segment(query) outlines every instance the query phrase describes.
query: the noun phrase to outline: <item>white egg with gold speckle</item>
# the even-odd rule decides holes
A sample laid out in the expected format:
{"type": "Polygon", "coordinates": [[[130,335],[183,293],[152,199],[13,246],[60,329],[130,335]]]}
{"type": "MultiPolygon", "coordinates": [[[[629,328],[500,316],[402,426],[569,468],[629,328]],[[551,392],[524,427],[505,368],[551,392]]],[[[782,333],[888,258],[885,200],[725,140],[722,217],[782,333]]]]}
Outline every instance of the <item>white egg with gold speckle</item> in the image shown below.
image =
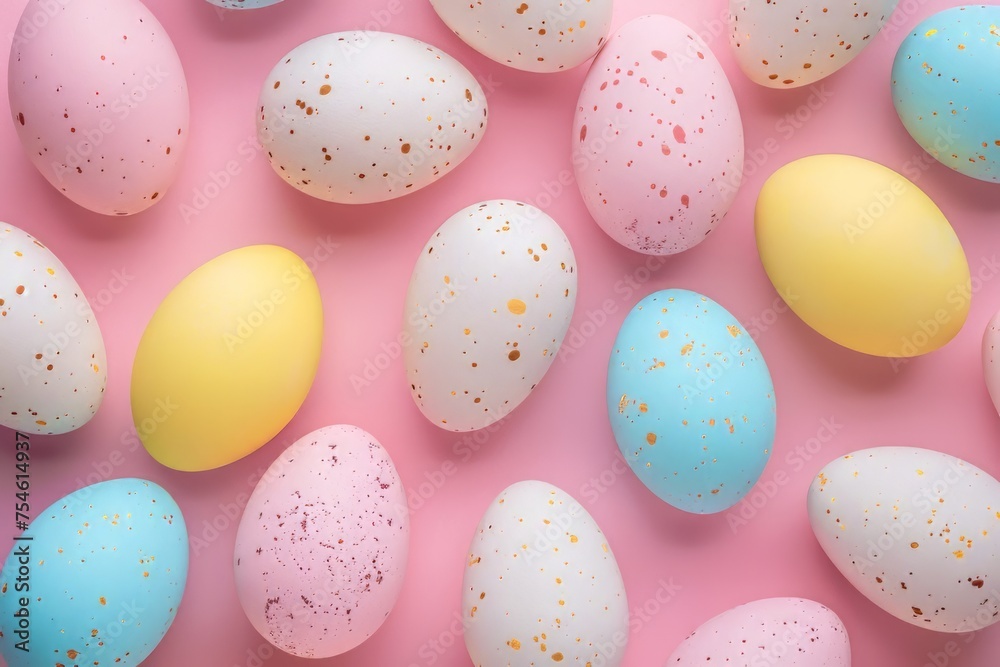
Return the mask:
{"type": "Polygon", "coordinates": [[[31,434],[62,434],[83,426],[95,415],[102,402],[107,378],[106,352],[101,332],[92,309],[79,285],[61,261],[42,243],[26,232],[12,225],[0,223],[0,425],[31,434]]]}
{"type": "Polygon", "coordinates": [[[555,221],[536,207],[509,200],[495,200],[469,206],[448,219],[433,235],[421,251],[412,274],[405,304],[403,343],[407,376],[414,401],[429,421],[448,431],[469,431],[483,428],[503,418],[518,406],[538,384],[555,359],[572,317],[577,291],[576,261],[568,239],[555,221]]]}
{"type": "Polygon", "coordinates": [[[846,455],[828,464],[813,481],[808,492],[808,512],[812,528],[823,550],[843,575],[863,594],[888,613],[911,624],[937,632],[968,633],[1000,621],[1000,548],[995,537],[1000,531],[1000,481],[970,463],[942,452],[910,447],[877,447],[846,455]]]}
{"type": "Polygon", "coordinates": [[[522,481],[507,488],[491,503],[481,519],[467,555],[463,580],[462,609],[466,646],[474,665],[521,667],[555,664],[618,666],[623,660],[629,633],[629,615],[625,588],[616,560],[604,534],[589,513],[570,494],[542,481],[522,481]]]}

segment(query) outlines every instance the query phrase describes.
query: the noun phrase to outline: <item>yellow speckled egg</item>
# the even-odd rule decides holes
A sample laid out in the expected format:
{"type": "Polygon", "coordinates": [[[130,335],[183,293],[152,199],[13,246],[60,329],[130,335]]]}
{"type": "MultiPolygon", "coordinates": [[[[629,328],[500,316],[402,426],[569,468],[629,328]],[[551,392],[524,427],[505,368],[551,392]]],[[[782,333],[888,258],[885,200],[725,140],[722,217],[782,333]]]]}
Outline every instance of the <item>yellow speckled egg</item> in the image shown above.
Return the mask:
{"type": "Polygon", "coordinates": [[[178,284],[157,308],[139,343],[132,374],[131,396],[132,414],[139,437],[152,456],[167,467],[187,471],[209,470],[231,463],[257,450],[288,424],[305,399],[317,371],[323,330],[322,303],[314,276],[301,258],[281,246],[257,245],[230,251],[202,265],[178,284]]]}
{"type": "Polygon", "coordinates": [[[816,155],[788,163],[766,181],[756,204],[755,227],[758,250],[767,275],[783,299],[803,321],[825,337],[852,350],[884,357],[913,357],[938,349],[958,334],[967,317],[971,298],[970,270],[959,239],[945,216],[929,197],[908,179],[880,164],[848,155],[816,155]]]}

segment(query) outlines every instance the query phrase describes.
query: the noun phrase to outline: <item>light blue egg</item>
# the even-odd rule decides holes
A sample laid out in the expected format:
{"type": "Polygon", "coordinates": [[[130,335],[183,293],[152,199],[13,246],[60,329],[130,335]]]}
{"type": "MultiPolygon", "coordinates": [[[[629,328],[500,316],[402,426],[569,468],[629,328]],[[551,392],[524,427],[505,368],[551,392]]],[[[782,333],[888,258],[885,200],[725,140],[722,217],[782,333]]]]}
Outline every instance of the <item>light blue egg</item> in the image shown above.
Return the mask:
{"type": "Polygon", "coordinates": [[[228,9],[255,9],[270,6],[283,1],[281,0],[206,0],[211,4],[228,9]]]}
{"type": "Polygon", "coordinates": [[[892,91],[895,108],[906,129],[922,148],[939,161],[960,173],[988,182],[1000,182],[1000,28],[1000,6],[971,5],[944,10],[923,21],[902,43],[896,55],[892,70],[892,91]]]}
{"type": "Polygon", "coordinates": [[[154,483],[138,479],[118,479],[83,488],[63,498],[38,514],[14,545],[0,573],[0,650],[9,667],[35,667],[39,665],[107,665],[117,667],[137,666],[154,650],[172,623],[181,601],[188,572],[188,539],[185,523],[176,503],[166,491],[154,483]],[[27,619],[16,614],[27,608],[27,619]],[[27,652],[18,648],[27,639],[27,652]]]}
{"type": "Polygon", "coordinates": [[[698,514],[718,513],[738,503],[757,482],[769,458],[775,436],[776,408],[772,379],[757,345],[731,313],[707,297],[691,291],[674,289],[657,292],[641,300],[630,312],[621,326],[609,361],[607,391],[608,412],[613,432],[622,454],[640,480],[661,499],[679,509],[698,514]]]}

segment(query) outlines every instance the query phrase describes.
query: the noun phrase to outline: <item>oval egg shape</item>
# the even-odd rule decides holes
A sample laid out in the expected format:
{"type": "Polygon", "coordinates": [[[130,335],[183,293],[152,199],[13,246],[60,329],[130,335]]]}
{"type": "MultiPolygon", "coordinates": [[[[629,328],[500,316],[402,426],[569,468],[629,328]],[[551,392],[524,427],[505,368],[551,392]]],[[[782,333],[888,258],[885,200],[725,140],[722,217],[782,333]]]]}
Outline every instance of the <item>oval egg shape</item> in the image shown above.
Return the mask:
{"type": "Polygon", "coordinates": [[[188,87],[180,59],[165,29],[139,0],[107,0],[103,2],[57,2],[29,0],[13,37],[9,65],[8,93],[15,128],[27,156],[53,187],[78,205],[101,214],[124,216],[138,213],[162,200],[178,174],[186,144],[189,121],[188,87]]]}
{"type": "Polygon", "coordinates": [[[140,340],[133,367],[131,390],[132,414],[137,433],[150,454],[162,464],[178,470],[193,471],[213,469],[238,460],[264,445],[289,423],[307,396],[318,368],[323,331],[322,303],[314,276],[302,258],[279,246],[259,245],[232,250],[200,266],[177,285],[159,305],[140,340]]]}
{"type": "Polygon", "coordinates": [[[765,271],[780,296],[805,323],[825,337],[845,347],[871,355],[896,358],[917,356],[938,349],[954,337],[967,318],[971,297],[971,280],[968,262],[957,235],[942,212],[927,195],[905,177],[877,163],[847,155],[817,155],[793,161],[773,173],[764,184],[756,204],[755,227],[757,247],[765,271]]]}
{"type": "Polygon", "coordinates": [[[267,77],[259,98],[257,120],[258,137],[276,173],[292,186],[314,197],[331,202],[361,204],[390,200],[418,190],[446,175],[469,156],[482,138],[487,124],[487,98],[475,77],[456,60],[433,46],[409,37],[375,31],[356,31],[329,34],[307,41],[283,57],[267,77]]]}
{"type": "Polygon", "coordinates": [[[1000,619],[1000,549],[991,537],[1000,519],[1000,482],[972,464],[941,452],[911,447],[875,447],[841,457],[822,468],[808,490],[808,513],[813,532],[827,556],[850,583],[883,610],[910,624],[937,632],[966,633],[987,627],[1000,619]]]}
{"type": "Polygon", "coordinates": [[[892,68],[892,90],[894,106],[901,121],[915,141],[933,157],[953,170],[982,181],[1000,184],[1000,97],[997,93],[996,74],[1000,69],[1000,6],[970,5],[950,8],[935,14],[918,25],[899,47],[892,68]]]}
{"type": "Polygon", "coordinates": [[[982,351],[982,358],[984,377],[988,392],[995,407],[1000,415],[1000,348],[1000,310],[991,319],[987,325],[983,338],[982,351]]]}
{"type": "Polygon", "coordinates": [[[612,429],[621,453],[639,479],[662,500],[682,510],[698,514],[718,513],[736,504],[753,488],[768,462],[774,441],[776,424],[776,402],[770,373],[757,345],[736,318],[710,298],[687,290],[667,289],[646,296],[629,313],[620,327],[608,364],[607,407],[612,429]]]}
{"type": "Polygon", "coordinates": [[[522,481],[508,487],[490,504],[479,523],[466,560],[463,580],[462,613],[465,643],[474,665],[519,667],[555,663],[615,667],[622,663],[628,639],[629,617],[625,587],[615,558],[598,524],[573,497],[553,485],[538,481],[522,481]]]}
{"type": "Polygon", "coordinates": [[[62,434],[83,426],[94,416],[102,403],[107,379],[107,356],[102,334],[91,306],[79,285],[62,262],[42,243],[26,232],[10,224],[0,223],[0,374],[0,425],[28,434],[62,434]]]}
{"type": "Polygon", "coordinates": [[[563,2],[559,0],[538,0],[528,3],[517,0],[498,0],[486,3],[470,3],[464,0],[431,0],[434,9],[449,28],[472,48],[495,61],[520,70],[548,73],[574,68],[592,57],[604,42],[610,29],[612,14],[612,0],[588,0],[584,2],[563,2]]]}
{"type": "Polygon", "coordinates": [[[741,605],[716,616],[701,625],[678,646],[665,663],[663,667],[703,667],[707,664],[721,664],[733,667],[752,667],[767,665],[773,667],[851,667],[851,649],[846,629],[838,616],[826,606],[811,600],[796,598],[768,598],[741,605]]]}
{"type": "Polygon", "coordinates": [[[755,0],[729,0],[730,43],[740,68],[755,83],[772,88],[793,88],[812,84],[838,71],[854,59],[875,39],[897,4],[899,0],[860,0],[849,3],[826,3],[813,0],[793,0],[778,2],[755,0]]]}
{"type": "Polygon", "coordinates": [[[414,401],[427,419],[447,431],[469,431],[483,428],[502,419],[523,402],[551,366],[569,326],[575,305],[577,282],[575,255],[563,231],[553,219],[533,206],[509,200],[493,200],[469,206],[451,217],[434,233],[421,252],[413,270],[405,300],[403,344],[407,376],[414,401]]]}
{"type": "Polygon", "coordinates": [[[392,609],[401,590],[407,562],[409,531],[409,512],[404,489],[389,454],[373,436],[356,426],[336,425],[317,430],[296,441],[271,464],[250,497],[237,531],[234,560],[237,593],[246,615],[258,632],[274,646],[295,656],[323,658],[339,655],[363,643],[380,627],[392,609]]]}
{"type": "Polygon", "coordinates": [[[732,205],[741,183],[744,157],[743,127],[735,95],[717,58],[691,28],[668,16],[653,15],[636,18],[616,31],[596,57],[584,81],[573,123],[573,162],[578,185],[589,212],[602,229],[617,242],[633,250],[650,255],[670,255],[693,247],[715,228],[732,205]]]}
{"type": "Polygon", "coordinates": [[[187,529],[181,511],[171,496],[161,487],[146,480],[127,478],[103,482],[74,491],[37,515],[7,556],[0,578],[0,649],[8,667],[36,667],[40,664],[137,666],[149,656],[167,633],[178,611],[186,585],[189,553],[187,529]],[[26,607],[30,626],[25,631],[15,614],[26,607]],[[26,641],[24,651],[16,645],[26,641]]]}

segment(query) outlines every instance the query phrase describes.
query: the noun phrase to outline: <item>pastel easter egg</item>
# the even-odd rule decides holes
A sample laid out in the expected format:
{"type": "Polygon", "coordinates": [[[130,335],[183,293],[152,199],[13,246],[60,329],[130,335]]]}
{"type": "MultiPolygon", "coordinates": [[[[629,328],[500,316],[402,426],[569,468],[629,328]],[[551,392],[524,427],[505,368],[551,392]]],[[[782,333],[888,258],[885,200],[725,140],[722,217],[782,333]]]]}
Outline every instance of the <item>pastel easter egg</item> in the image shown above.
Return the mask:
{"type": "Polygon", "coordinates": [[[501,0],[484,3],[471,3],[464,0],[431,0],[434,9],[451,30],[470,46],[491,59],[514,68],[534,72],[555,72],[576,67],[592,57],[604,42],[610,29],[612,14],[612,0],[594,0],[567,2],[559,0],[536,0],[530,3],[519,0],[501,0]]]}
{"type": "Polygon", "coordinates": [[[260,448],[288,424],[306,398],[318,368],[323,329],[322,303],[315,278],[302,258],[279,246],[259,245],[232,250],[204,264],[181,281],[159,305],[141,337],[133,366],[131,390],[132,414],[137,433],[149,453],[164,466],[187,471],[209,470],[235,461],[260,448]]]}
{"type": "Polygon", "coordinates": [[[718,513],[738,503],[756,483],[769,459],[775,438],[776,406],[772,380],[759,348],[736,318],[710,298],[687,290],[667,289],[646,296],[628,313],[617,335],[609,361],[606,394],[609,419],[621,453],[639,479],[662,500],[684,511],[700,514],[718,513]]]}
{"type": "Polygon", "coordinates": [[[362,204],[394,199],[430,185],[454,169],[471,154],[484,135],[487,122],[486,96],[475,77],[455,59],[433,46],[409,37],[373,31],[331,33],[308,41],[284,55],[265,80],[258,103],[257,124],[258,136],[276,173],[294,187],[314,197],[332,202],[362,204]]]}
{"type": "Polygon", "coordinates": [[[576,259],[567,237],[553,219],[533,206],[509,200],[493,200],[470,206],[453,215],[433,234],[418,256],[406,296],[404,316],[404,360],[412,397],[426,419],[446,430],[471,432],[501,420],[523,402],[541,380],[555,359],[572,317],[577,293],[576,259]]]}
{"type": "Polygon", "coordinates": [[[389,454],[373,436],[355,426],[339,425],[318,429],[295,442],[273,462],[254,489],[241,518],[236,538],[234,564],[237,593],[248,619],[262,636],[279,649],[300,657],[321,658],[336,656],[360,645],[377,631],[391,611],[402,588],[408,553],[409,515],[405,492],[389,454]]]}
{"type": "Polygon", "coordinates": [[[982,347],[982,358],[984,378],[990,396],[994,405],[1000,414],[1000,311],[998,311],[988,323],[984,333],[982,347]]]}
{"type": "Polygon", "coordinates": [[[879,164],[848,155],[817,155],[790,162],[769,177],[759,194],[755,214],[755,229],[758,252],[768,277],[785,302],[805,323],[825,337],[845,347],[868,354],[896,358],[917,356],[938,349],[954,337],[967,318],[971,297],[971,278],[967,259],[955,231],[936,204],[910,180],[879,164]]]}
{"type": "Polygon", "coordinates": [[[729,0],[730,43],[740,68],[755,83],[772,88],[793,88],[812,84],[838,71],[857,57],[876,37],[897,5],[898,0],[859,0],[848,3],[825,3],[814,0],[785,0],[778,2],[759,0],[729,0]]]}
{"type": "Polygon", "coordinates": [[[254,9],[266,7],[282,2],[282,0],[206,0],[212,4],[227,9],[254,9]]]}
{"type": "Polygon", "coordinates": [[[664,663],[664,667],[703,667],[707,664],[721,664],[730,667],[754,667],[761,665],[776,667],[851,667],[850,641],[843,623],[833,611],[818,602],[797,598],[769,598],[755,601],[733,608],[705,622],[683,641],[664,663]]]}
{"type": "Polygon", "coordinates": [[[1000,620],[1000,549],[991,536],[1000,524],[1000,482],[976,466],[945,453],[910,447],[875,447],[841,457],[821,469],[808,490],[808,513],[813,532],[826,554],[845,578],[870,600],[890,614],[913,625],[938,632],[965,633],[988,626],[1000,620]]]}
{"type": "Polygon", "coordinates": [[[628,639],[628,606],[624,584],[615,558],[598,524],[574,498],[553,485],[538,481],[523,481],[507,487],[487,508],[475,532],[465,564],[462,599],[465,643],[474,665],[521,667],[553,664],[580,665],[590,664],[616,667],[622,663],[628,639]]]}
{"type": "Polygon", "coordinates": [[[28,233],[10,224],[0,223],[0,425],[28,434],[62,434],[83,426],[94,416],[102,403],[107,379],[107,356],[101,331],[87,298],[65,265],[41,242],[28,233]]]}
{"type": "Polygon", "coordinates": [[[718,60],[693,29],[668,16],[654,15],[634,19],[615,32],[597,56],[588,72],[579,99],[572,129],[574,170],[584,202],[597,224],[617,242],[636,251],[653,255],[668,255],[686,250],[701,242],[718,225],[732,204],[741,183],[744,157],[744,133],[736,98],[718,60]]]}
{"type": "Polygon", "coordinates": [[[162,200],[178,174],[187,141],[189,118],[188,90],[180,59],[167,33],[152,13],[139,0],[108,0],[101,2],[80,2],[29,0],[13,37],[9,63],[8,94],[16,132],[29,159],[54,188],[80,206],[105,215],[134,215],[162,200]]]}
{"type": "Polygon", "coordinates": [[[970,177],[992,183],[1000,183],[1000,97],[997,93],[996,74],[1000,69],[1000,5],[968,5],[946,9],[921,22],[899,46],[892,68],[892,94],[896,111],[908,132],[923,149],[946,166],[970,177]]]}
{"type": "Polygon", "coordinates": [[[179,609],[187,579],[189,549],[186,525],[176,502],[163,488],[146,480],[127,478],[103,482],[74,491],[39,513],[12,547],[0,575],[0,651],[9,667],[36,667],[40,665],[139,665],[152,653],[168,631],[179,609]],[[27,615],[27,626],[19,620],[27,615]]]}

